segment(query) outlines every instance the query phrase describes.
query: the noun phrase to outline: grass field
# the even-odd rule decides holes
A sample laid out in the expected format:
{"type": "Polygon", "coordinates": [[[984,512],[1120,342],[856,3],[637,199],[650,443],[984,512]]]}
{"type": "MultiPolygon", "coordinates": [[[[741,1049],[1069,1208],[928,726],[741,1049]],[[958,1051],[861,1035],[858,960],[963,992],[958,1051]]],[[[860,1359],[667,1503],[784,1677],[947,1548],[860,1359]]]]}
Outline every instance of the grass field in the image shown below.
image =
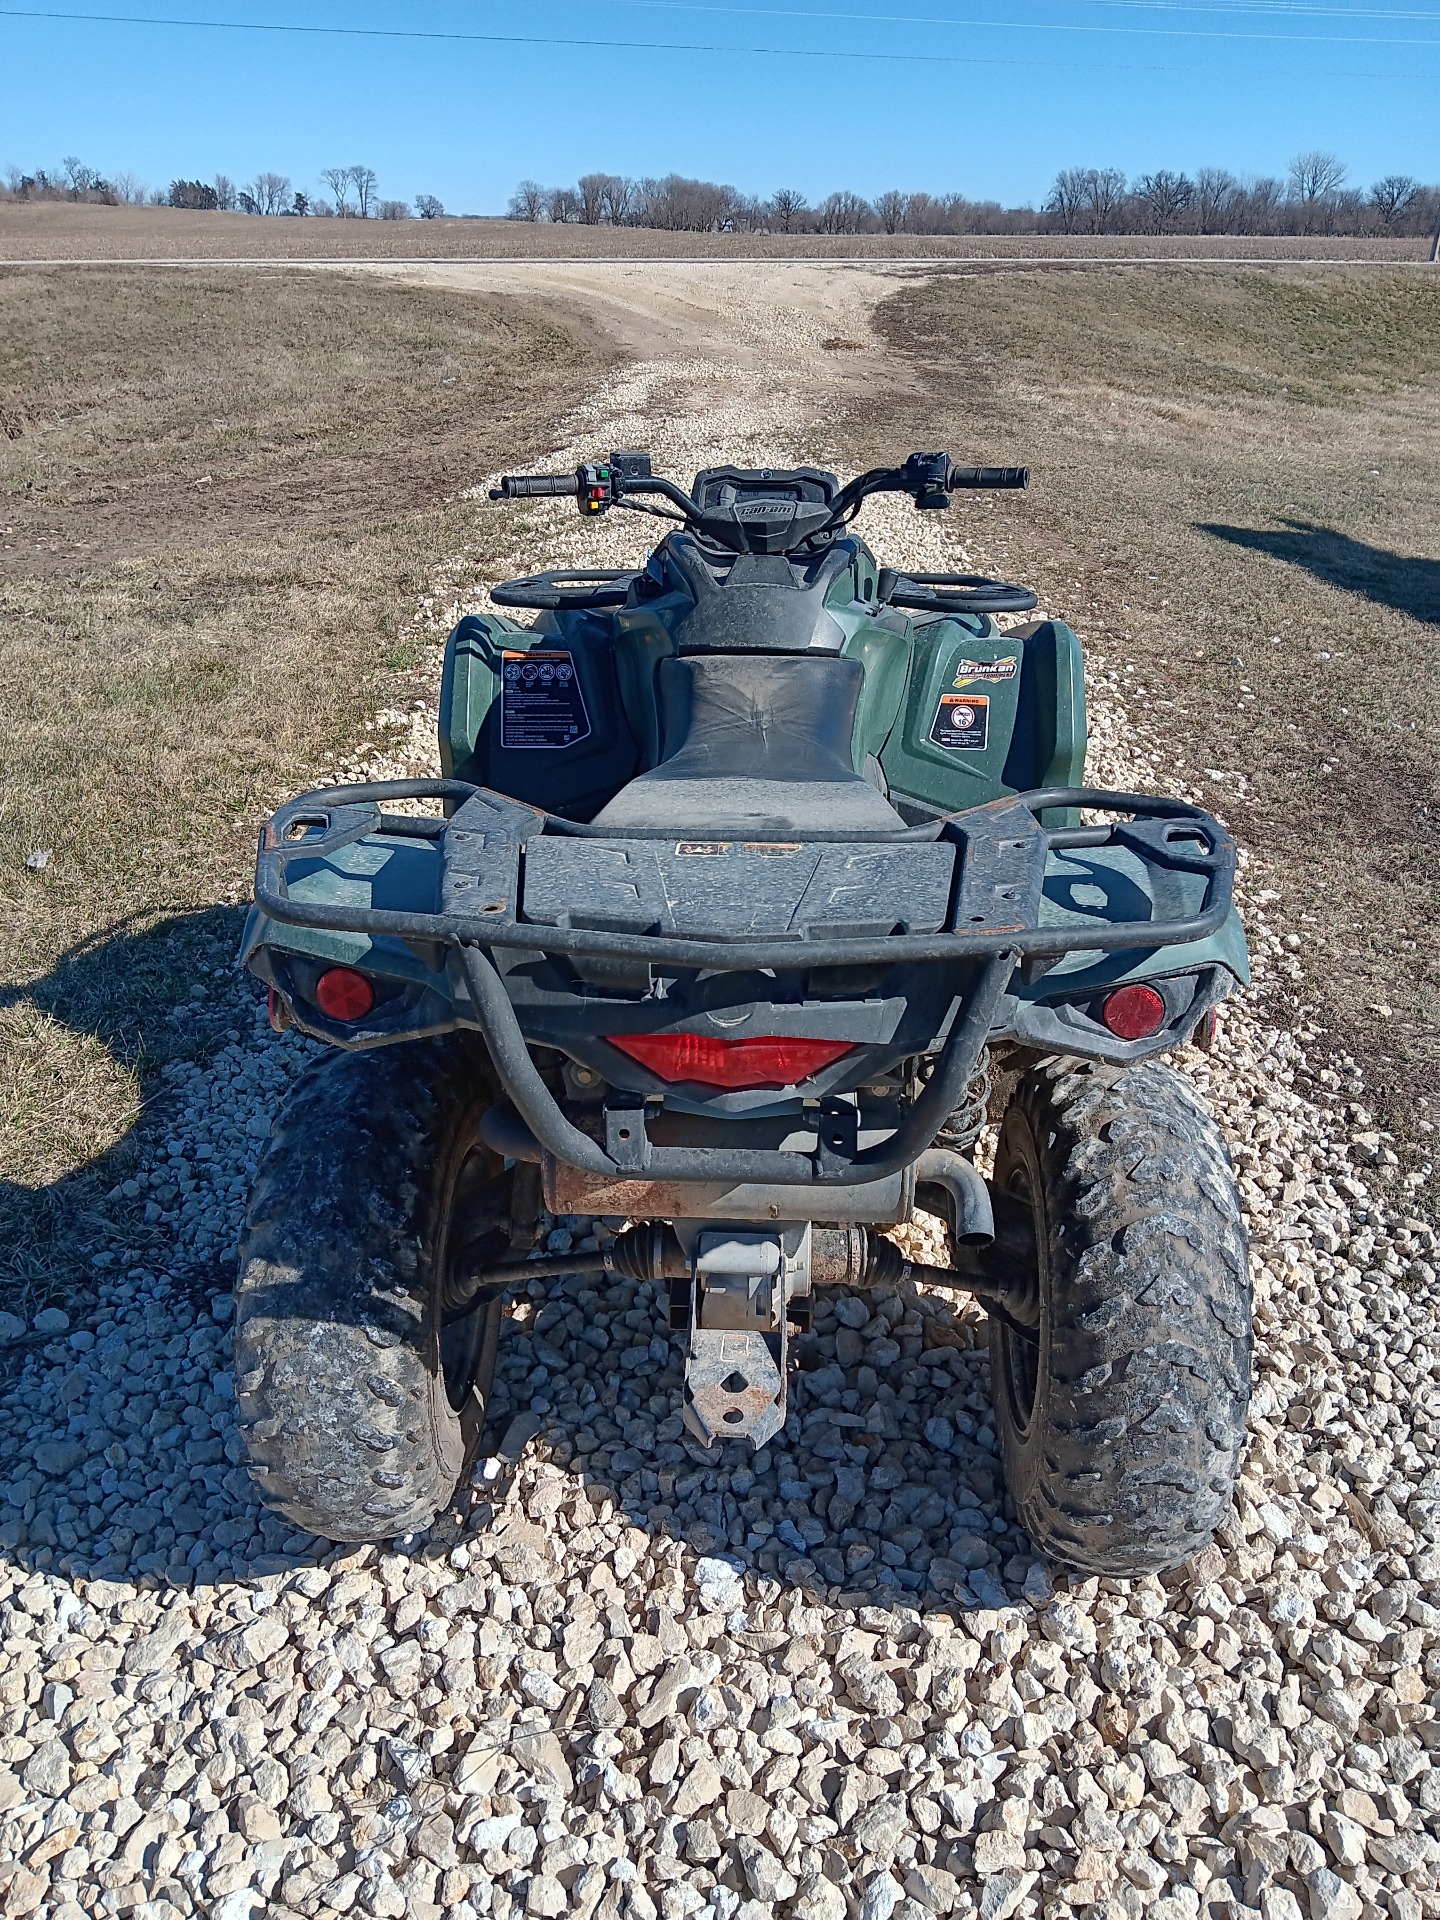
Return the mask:
{"type": "Polygon", "coordinates": [[[1327,273],[1122,270],[1080,278],[1043,272],[934,278],[899,292],[879,309],[882,331],[913,377],[906,411],[917,443],[950,444],[957,457],[1031,462],[1032,493],[971,509],[981,539],[1128,675],[1135,703],[1172,734],[1186,775],[1231,821],[1282,898],[1281,918],[1300,933],[1308,993],[1339,1046],[1360,1055],[1386,1112],[1423,1162],[1434,1152],[1429,1105],[1440,1082],[1440,968],[1434,938],[1440,887],[1440,275],[1327,273]]]}
{"type": "Polygon", "coordinates": [[[190,275],[12,273],[0,279],[0,702],[5,717],[0,812],[0,1263],[24,1282],[48,1285],[84,1247],[83,1218],[126,1165],[126,1135],[163,1061],[211,1045],[236,1015],[228,973],[239,913],[215,908],[247,889],[256,824],[275,802],[354,747],[372,713],[412,692],[401,626],[449,559],[478,545],[472,515],[455,497],[503,461],[525,456],[606,360],[556,318],[509,301],[291,273],[260,276],[211,270],[190,275]]]}

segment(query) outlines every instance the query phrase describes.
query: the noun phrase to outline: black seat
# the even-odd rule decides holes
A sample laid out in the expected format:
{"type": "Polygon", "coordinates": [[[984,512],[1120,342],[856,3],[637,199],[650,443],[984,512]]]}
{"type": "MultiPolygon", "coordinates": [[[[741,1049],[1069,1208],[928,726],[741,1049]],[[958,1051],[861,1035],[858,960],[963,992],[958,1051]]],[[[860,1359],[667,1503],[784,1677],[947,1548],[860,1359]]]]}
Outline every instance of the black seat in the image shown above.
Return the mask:
{"type": "Polygon", "coordinates": [[[663,828],[694,837],[827,831],[893,831],[905,824],[877,789],[855,772],[850,749],[863,670],[858,662],[833,655],[703,654],[662,660],[659,671],[662,761],[624,787],[595,817],[595,824],[612,829],[663,828]]]}

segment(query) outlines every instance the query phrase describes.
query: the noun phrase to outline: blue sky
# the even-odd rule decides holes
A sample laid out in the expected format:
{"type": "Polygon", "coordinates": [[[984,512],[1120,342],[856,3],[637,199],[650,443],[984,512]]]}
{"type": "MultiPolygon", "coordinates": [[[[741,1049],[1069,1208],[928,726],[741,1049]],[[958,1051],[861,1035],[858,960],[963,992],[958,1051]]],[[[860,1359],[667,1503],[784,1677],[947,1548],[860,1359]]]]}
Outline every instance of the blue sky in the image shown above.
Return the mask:
{"type": "Polygon", "coordinates": [[[1440,0],[1255,0],[1076,0],[541,0],[210,0],[78,0],[49,9],[100,18],[20,17],[0,0],[0,167],[50,165],[69,152],[109,174],[126,168],[153,185],[223,171],[238,180],[270,168],[315,191],[321,167],[363,161],[376,169],[383,195],[438,194],[450,211],[498,212],[522,175],[561,185],[585,170],[694,173],[761,194],[788,184],[815,198],[838,186],[871,195],[893,185],[1018,201],[1042,199],[1061,165],[1116,165],[1131,174],[1158,166],[1283,174],[1292,153],[1316,146],[1337,151],[1360,186],[1389,171],[1440,179],[1440,0]],[[217,25],[121,24],[119,14],[159,21],[231,22],[497,37],[488,40],[229,30],[217,25]]]}

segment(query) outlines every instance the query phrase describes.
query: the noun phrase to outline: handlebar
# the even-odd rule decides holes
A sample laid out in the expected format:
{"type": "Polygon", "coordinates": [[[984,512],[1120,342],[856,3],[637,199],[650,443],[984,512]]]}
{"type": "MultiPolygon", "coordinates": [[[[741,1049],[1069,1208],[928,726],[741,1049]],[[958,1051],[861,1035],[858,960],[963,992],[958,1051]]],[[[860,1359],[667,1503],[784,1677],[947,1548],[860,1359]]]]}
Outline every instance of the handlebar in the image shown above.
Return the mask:
{"type": "Polygon", "coordinates": [[[1002,490],[1023,490],[1028,488],[1030,475],[1028,467],[968,467],[954,466],[949,474],[949,487],[953,490],[981,489],[1002,490]]]}
{"type": "Polygon", "coordinates": [[[560,475],[541,475],[537,476],[507,475],[502,477],[497,488],[490,489],[491,500],[526,498],[577,496],[580,484],[577,473],[560,475]]]}
{"type": "MultiPolygon", "coordinates": [[[[581,464],[573,473],[553,475],[505,475],[489,493],[492,500],[575,497],[582,517],[598,516],[617,504],[664,516],[664,509],[642,503],[636,496],[648,495],[662,498],[687,525],[707,531],[727,544],[726,533],[713,525],[716,516],[672,482],[652,473],[648,454],[614,454],[607,463],[581,464]]],[[[955,466],[946,452],[915,452],[900,467],[871,469],[841,487],[817,519],[813,507],[803,528],[796,527],[797,543],[819,540],[851,521],[866,498],[879,493],[907,493],[920,510],[946,509],[955,490],[1023,490],[1030,484],[1028,467],[955,466]]]]}

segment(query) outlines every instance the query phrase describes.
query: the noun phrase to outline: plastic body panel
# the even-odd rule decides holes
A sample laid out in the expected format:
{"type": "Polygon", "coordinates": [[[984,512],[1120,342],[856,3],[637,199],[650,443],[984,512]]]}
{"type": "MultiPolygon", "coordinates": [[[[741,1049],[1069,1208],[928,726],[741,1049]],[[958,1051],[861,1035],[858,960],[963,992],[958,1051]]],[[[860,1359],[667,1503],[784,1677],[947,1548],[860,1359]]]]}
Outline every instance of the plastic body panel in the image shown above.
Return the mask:
{"type": "Polygon", "coordinates": [[[447,643],[440,704],[440,758],[446,776],[467,779],[568,818],[587,819],[641,768],[639,748],[627,720],[616,669],[615,643],[611,622],[594,615],[544,616],[530,629],[497,615],[470,615],[460,622],[447,643]],[[576,676],[586,728],[583,737],[564,745],[516,745],[507,743],[502,724],[502,684],[506,653],[568,653],[576,676]]]}
{"type": "Polygon", "coordinates": [[[1047,786],[1075,786],[1082,782],[1086,745],[1083,662],[1078,639],[1069,627],[1053,620],[1001,633],[990,621],[949,617],[917,623],[903,712],[879,759],[891,790],[935,810],[950,811],[984,804],[1000,796],[1047,786]],[[945,714],[970,717],[966,726],[944,724],[945,714]]]}

